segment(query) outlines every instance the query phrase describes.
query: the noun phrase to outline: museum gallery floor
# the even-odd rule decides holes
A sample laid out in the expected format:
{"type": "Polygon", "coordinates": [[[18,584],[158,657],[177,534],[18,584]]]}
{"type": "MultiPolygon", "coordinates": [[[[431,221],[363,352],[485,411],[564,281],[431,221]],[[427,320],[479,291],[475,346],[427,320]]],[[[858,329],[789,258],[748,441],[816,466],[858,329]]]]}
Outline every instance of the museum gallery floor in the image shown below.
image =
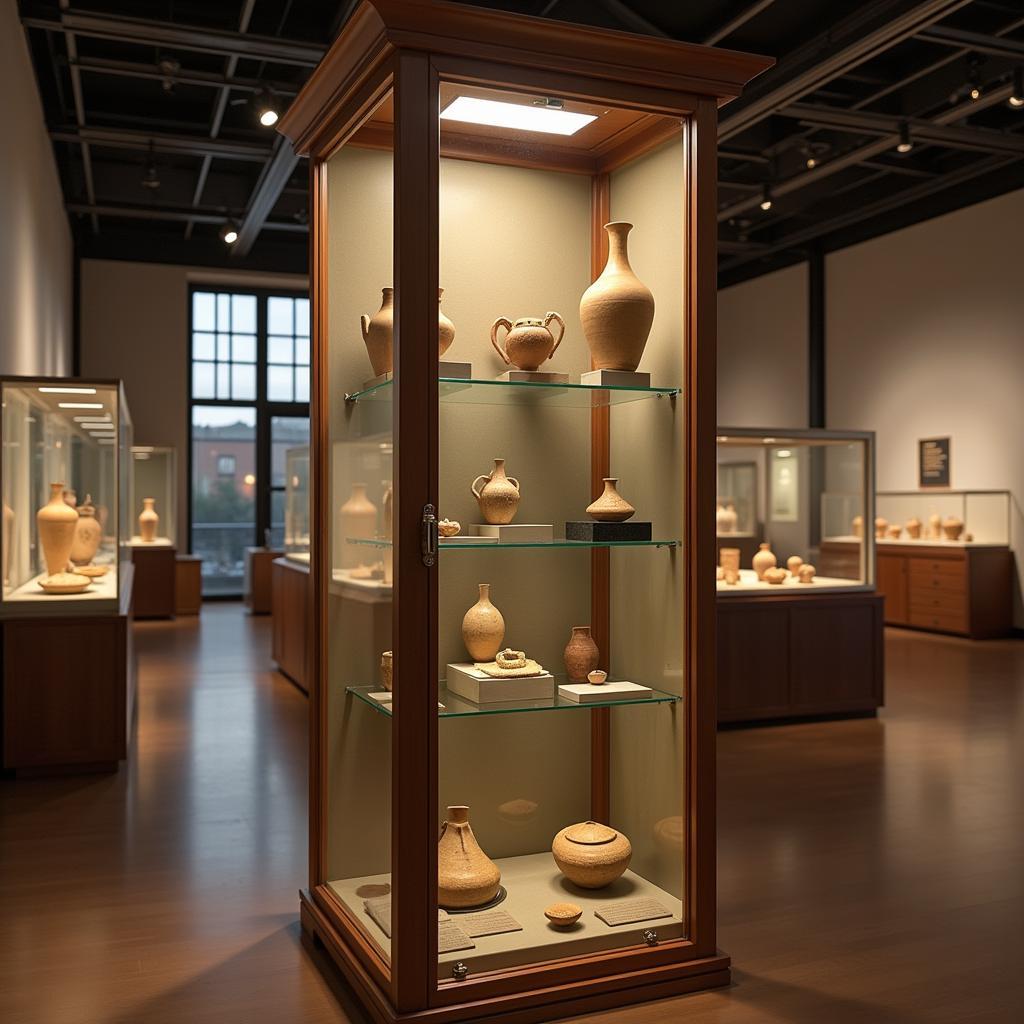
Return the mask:
{"type": "MultiPolygon", "coordinates": [[[[1024,645],[1008,640],[983,644],[890,630],[887,639],[889,698],[880,718],[735,731],[719,735],[721,941],[735,965],[733,987],[581,1019],[648,1024],[674,1018],[694,1024],[766,1021],[895,1024],[1004,1024],[1024,1018],[1024,983],[1015,963],[1024,906],[1020,884],[1024,834],[1018,784],[1024,768],[1024,726],[1018,698],[1024,678],[1024,645]]],[[[343,990],[333,992],[300,944],[294,894],[306,878],[306,698],[282,676],[269,671],[270,621],[244,616],[238,606],[210,605],[198,619],[136,626],[140,663],[137,750],[117,775],[0,784],[0,1019],[19,1024],[130,1024],[270,1022],[321,1024],[363,1020],[343,990]]]]}

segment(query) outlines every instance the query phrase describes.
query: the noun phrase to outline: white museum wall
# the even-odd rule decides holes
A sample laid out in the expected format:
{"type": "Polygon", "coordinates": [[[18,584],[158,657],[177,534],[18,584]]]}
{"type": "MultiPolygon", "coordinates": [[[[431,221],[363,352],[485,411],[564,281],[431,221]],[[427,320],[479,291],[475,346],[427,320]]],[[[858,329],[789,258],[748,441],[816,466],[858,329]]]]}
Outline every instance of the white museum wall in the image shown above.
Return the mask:
{"type": "Polygon", "coordinates": [[[187,519],[189,337],[188,332],[188,296],[190,283],[215,286],[307,288],[307,280],[304,276],[248,272],[226,272],[208,268],[103,260],[83,260],[81,264],[81,372],[83,376],[123,378],[137,444],[172,445],[178,450],[176,522],[180,524],[178,546],[185,551],[189,540],[182,532],[187,519]]]}
{"type": "Polygon", "coordinates": [[[808,284],[807,263],[801,263],[722,290],[718,297],[718,424],[731,426],[800,428],[807,426],[808,394],[808,284]]]}
{"type": "Polygon", "coordinates": [[[62,191],[27,46],[15,2],[0,3],[0,95],[4,96],[4,129],[0,136],[0,355],[0,374],[63,376],[71,373],[73,336],[72,297],[72,239],[64,209],[62,191]]]}
{"type": "Polygon", "coordinates": [[[957,489],[1009,489],[1013,494],[1011,533],[1018,573],[1014,624],[1024,626],[1020,594],[1024,567],[1024,400],[1024,291],[1020,284],[1020,243],[1024,214],[1024,189],[984,202],[829,255],[827,263],[827,426],[876,430],[878,490],[917,489],[917,440],[937,436],[951,436],[951,485],[957,489]]]}

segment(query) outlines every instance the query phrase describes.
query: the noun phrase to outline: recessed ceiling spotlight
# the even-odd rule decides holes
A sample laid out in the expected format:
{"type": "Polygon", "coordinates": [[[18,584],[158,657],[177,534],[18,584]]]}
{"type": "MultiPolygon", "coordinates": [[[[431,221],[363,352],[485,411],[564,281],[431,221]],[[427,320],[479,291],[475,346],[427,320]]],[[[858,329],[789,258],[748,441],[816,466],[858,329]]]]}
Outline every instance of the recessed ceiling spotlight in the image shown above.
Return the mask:
{"type": "Polygon", "coordinates": [[[238,238],[239,232],[237,224],[232,220],[227,220],[220,229],[219,235],[222,241],[229,246],[234,244],[238,238]]]}
{"type": "Polygon", "coordinates": [[[767,212],[773,207],[773,200],[770,186],[766,184],[763,189],[762,196],[759,205],[761,210],[767,212]]]}
{"type": "Polygon", "coordinates": [[[899,124],[899,137],[896,149],[899,154],[904,155],[910,152],[913,148],[913,143],[910,136],[909,125],[904,121],[899,124]]]}
{"type": "Polygon", "coordinates": [[[1018,67],[1013,71],[1012,86],[1012,90],[1008,102],[1010,106],[1016,109],[1024,108],[1024,69],[1018,67]]]}
{"type": "Polygon", "coordinates": [[[280,105],[276,96],[269,87],[261,86],[254,95],[253,104],[259,124],[265,127],[273,127],[277,122],[280,115],[280,105]]]}

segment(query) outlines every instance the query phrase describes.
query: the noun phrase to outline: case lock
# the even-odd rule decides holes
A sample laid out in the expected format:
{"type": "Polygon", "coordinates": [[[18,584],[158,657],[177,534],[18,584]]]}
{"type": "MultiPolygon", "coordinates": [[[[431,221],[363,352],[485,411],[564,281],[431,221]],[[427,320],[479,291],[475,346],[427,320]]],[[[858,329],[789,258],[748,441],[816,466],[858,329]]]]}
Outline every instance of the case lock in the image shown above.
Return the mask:
{"type": "Polygon", "coordinates": [[[659,941],[657,930],[647,929],[642,934],[644,941],[650,946],[654,946],[658,945],[659,941]]]}
{"type": "Polygon", "coordinates": [[[422,561],[425,566],[430,567],[435,565],[438,548],[438,523],[435,506],[431,504],[424,505],[422,520],[421,541],[422,561]]]}
{"type": "Polygon", "coordinates": [[[463,961],[458,961],[452,968],[452,975],[455,980],[462,981],[468,976],[469,970],[468,966],[463,961]]]}

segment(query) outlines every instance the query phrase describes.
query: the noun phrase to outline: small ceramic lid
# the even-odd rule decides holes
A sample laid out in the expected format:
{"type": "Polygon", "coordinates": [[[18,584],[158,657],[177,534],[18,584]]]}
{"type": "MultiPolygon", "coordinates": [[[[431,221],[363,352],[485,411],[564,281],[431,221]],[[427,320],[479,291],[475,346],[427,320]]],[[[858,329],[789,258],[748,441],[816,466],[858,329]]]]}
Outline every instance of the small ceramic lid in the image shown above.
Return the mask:
{"type": "Polygon", "coordinates": [[[542,318],[525,317],[517,319],[514,323],[514,327],[527,326],[543,326],[544,322],[542,318]]]}
{"type": "Polygon", "coordinates": [[[575,843],[586,845],[596,845],[610,842],[617,838],[618,833],[609,827],[593,821],[587,821],[568,827],[564,833],[566,838],[575,843]]]}

